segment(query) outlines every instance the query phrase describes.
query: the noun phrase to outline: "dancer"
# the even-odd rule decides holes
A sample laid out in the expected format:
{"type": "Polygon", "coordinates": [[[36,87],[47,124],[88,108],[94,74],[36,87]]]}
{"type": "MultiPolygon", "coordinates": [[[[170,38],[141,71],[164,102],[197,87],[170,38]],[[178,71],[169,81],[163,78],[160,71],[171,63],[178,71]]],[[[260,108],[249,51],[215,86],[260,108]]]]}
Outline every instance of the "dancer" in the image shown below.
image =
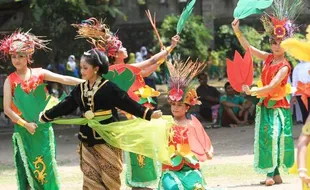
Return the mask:
{"type": "MultiPolygon", "coordinates": [[[[254,166],[256,171],[263,173],[267,173],[267,178],[262,183],[268,186],[282,183],[278,167],[290,168],[294,162],[294,141],[292,135],[292,121],[288,96],[291,93],[287,84],[287,80],[291,71],[291,67],[285,58],[285,51],[280,45],[283,39],[290,37],[293,33],[294,29],[292,22],[295,18],[296,14],[290,14],[288,18],[286,14],[289,8],[283,5],[287,5],[280,0],[274,2],[273,8],[276,13],[272,16],[263,16],[262,19],[265,29],[270,38],[270,41],[272,53],[268,53],[257,49],[250,45],[239,29],[239,20],[235,19],[232,23],[233,29],[239,41],[244,49],[250,49],[252,55],[265,61],[263,67],[261,80],[257,88],[249,89],[248,85],[243,87],[246,93],[262,98],[257,106],[256,115],[254,151],[254,166]]],[[[302,5],[297,3],[295,5],[302,5]]]]}
{"type": "Polygon", "coordinates": [[[10,56],[12,63],[16,70],[7,77],[4,84],[4,112],[15,123],[13,136],[14,158],[17,175],[18,189],[22,190],[31,189],[59,189],[59,183],[56,165],[55,154],[55,141],[52,127],[50,123],[40,124],[37,121],[40,111],[45,107],[40,107],[47,98],[46,92],[44,89],[43,80],[62,83],[68,85],[75,85],[85,81],[77,78],[56,74],[44,69],[38,68],[31,68],[32,59],[32,55],[36,49],[48,49],[46,45],[48,41],[39,38],[28,32],[17,31],[1,41],[0,50],[4,56],[10,56]]]}
{"type": "MultiPolygon", "coordinates": [[[[121,150],[122,146],[134,148],[133,144],[139,141],[139,133],[142,133],[142,130],[146,131],[147,126],[138,125],[134,127],[132,126],[127,126],[123,123],[117,123],[112,127],[104,126],[115,121],[111,114],[111,109],[116,107],[136,116],[148,120],[152,118],[158,118],[162,115],[161,111],[152,111],[151,109],[141,106],[130,98],[125,91],[122,90],[113,83],[101,76],[108,73],[109,62],[107,56],[102,52],[96,49],[91,49],[82,55],[80,63],[81,73],[86,82],[76,86],[66,99],[51,109],[44,112],[41,116],[41,120],[47,122],[63,115],[67,115],[79,107],[82,112],[84,117],[88,120],[87,124],[82,124],[80,128],[79,137],[80,141],[81,169],[83,173],[83,189],[120,189],[121,185],[121,181],[120,174],[122,170],[121,150]],[[93,127],[99,126],[103,130],[110,130],[109,137],[104,139],[105,134],[98,134],[93,127]],[[126,134],[130,134],[130,130],[137,134],[136,139],[131,137],[132,144],[125,143],[127,137],[126,134]],[[99,116],[104,118],[99,123],[91,120],[99,116]],[[118,144],[118,149],[113,145],[118,144]]],[[[150,130],[149,135],[144,138],[152,138],[153,134],[150,130]]],[[[143,142],[136,144],[142,146],[143,142]]],[[[151,148],[153,147],[146,147],[146,149],[151,148]]],[[[136,124],[132,122],[131,125],[136,124]]]]}
{"type": "Polygon", "coordinates": [[[309,169],[310,164],[309,160],[310,150],[309,141],[310,143],[310,117],[308,116],[307,120],[304,126],[303,125],[302,133],[299,138],[298,143],[298,147],[297,160],[298,170],[299,176],[303,182],[303,185],[302,183],[303,190],[310,190],[310,172],[310,167],[309,169]]]}
{"type": "Polygon", "coordinates": [[[198,97],[195,88],[190,83],[193,77],[203,70],[205,63],[194,62],[190,61],[184,62],[176,61],[173,66],[171,63],[167,63],[168,68],[171,76],[169,84],[169,90],[168,101],[171,106],[171,111],[174,118],[175,124],[170,130],[169,137],[169,151],[172,161],[172,166],[163,164],[162,171],[163,171],[158,189],[170,190],[175,189],[183,189],[187,190],[198,189],[206,189],[206,184],[203,176],[200,170],[200,162],[202,162],[213,157],[213,149],[210,140],[203,127],[197,118],[192,115],[186,115],[191,106],[199,104],[198,97]]]}
{"type": "MultiPolygon", "coordinates": [[[[119,74],[123,73],[126,69],[130,69],[135,75],[135,81],[128,91],[129,96],[134,100],[140,104],[153,109],[156,102],[152,99],[160,95],[160,93],[145,84],[143,77],[146,77],[153,73],[164,61],[168,55],[176,46],[179,40],[179,36],[175,35],[171,40],[171,46],[161,51],[148,59],[138,63],[125,64],[124,60],[128,57],[126,48],[124,48],[121,41],[109,31],[108,26],[94,18],[90,18],[81,23],[82,24],[72,25],[78,28],[78,32],[80,37],[86,38],[96,47],[105,52],[109,56],[110,64],[109,70],[116,70],[119,74]]],[[[160,163],[142,155],[138,155],[133,153],[125,152],[126,164],[127,168],[126,173],[126,182],[130,187],[144,188],[152,186],[157,186],[161,172],[160,167],[161,169],[160,163]]],[[[133,118],[130,114],[122,112],[130,119],[133,118]]]]}

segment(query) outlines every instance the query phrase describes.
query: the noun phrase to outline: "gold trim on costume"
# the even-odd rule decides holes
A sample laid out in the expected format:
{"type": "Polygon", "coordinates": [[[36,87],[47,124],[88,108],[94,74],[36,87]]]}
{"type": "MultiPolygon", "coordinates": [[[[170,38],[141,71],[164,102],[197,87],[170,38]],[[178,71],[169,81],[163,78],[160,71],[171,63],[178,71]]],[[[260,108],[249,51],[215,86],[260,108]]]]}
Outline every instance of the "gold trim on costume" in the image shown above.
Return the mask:
{"type": "Polygon", "coordinates": [[[45,169],[46,171],[46,166],[42,157],[44,156],[38,156],[37,158],[36,156],[36,160],[33,163],[36,169],[34,172],[35,175],[37,172],[37,176],[35,176],[36,178],[41,184],[42,186],[45,183],[49,182],[45,179],[47,174],[46,175],[45,169]],[[41,167],[38,165],[41,164],[41,167]]]}
{"type": "Polygon", "coordinates": [[[81,95],[81,99],[84,107],[87,107],[85,106],[84,97],[84,92],[83,94],[84,91],[83,86],[84,85],[80,84],[81,95]]]}
{"type": "Polygon", "coordinates": [[[93,114],[96,116],[101,116],[108,115],[112,114],[112,110],[107,110],[103,111],[98,111],[93,114]]]}
{"type": "Polygon", "coordinates": [[[93,129],[92,128],[93,134],[94,139],[99,140],[103,139],[100,135],[99,138],[96,134],[96,131],[93,129]]]}
{"type": "Polygon", "coordinates": [[[91,104],[91,109],[94,110],[94,97],[96,93],[102,86],[108,82],[108,80],[106,80],[100,85],[99,86],[94,92],[92,97],[91,98],[91,102],[92,106],[91,104]]]}
{"type": "Polygon", "coordinates": [[[79,132],[80,136],[84,139],[87,139],[87,137],[86,135],[85,137],[83,133],[79,132]]]}
{"type": "Polygon", "coordinates": [[[47,120],[51,121],[53,119],[50,119],[50,118],[46,116],[45,112],[44,111],[43,115],[47,120]]]}
{"type": "Polygon", "coordinates": [[[143,119],[145,119],[148,111],[149,111],[150,108],[146,108],[143,115],[143,119]]]}

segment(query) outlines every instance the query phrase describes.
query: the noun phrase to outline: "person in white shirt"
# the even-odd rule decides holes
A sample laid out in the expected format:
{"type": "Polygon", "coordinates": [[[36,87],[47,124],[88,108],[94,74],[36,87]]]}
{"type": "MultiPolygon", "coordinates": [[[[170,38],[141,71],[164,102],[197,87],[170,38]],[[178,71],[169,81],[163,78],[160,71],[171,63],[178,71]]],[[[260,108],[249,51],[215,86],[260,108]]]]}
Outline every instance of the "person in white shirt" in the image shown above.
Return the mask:
{"type": "Polygon", "coordinates": [[[292,87],[296,87],[297,91],[294,95],[293,100],[296,99],[295,102],[297,101],[300,107],[301,113],[302,113],[303,123],[305,123],[307,118],[309,114],[310,104],[310,63],[301,61],[300,63],[296,65],[293,71],[292,82],[292,87]]]}

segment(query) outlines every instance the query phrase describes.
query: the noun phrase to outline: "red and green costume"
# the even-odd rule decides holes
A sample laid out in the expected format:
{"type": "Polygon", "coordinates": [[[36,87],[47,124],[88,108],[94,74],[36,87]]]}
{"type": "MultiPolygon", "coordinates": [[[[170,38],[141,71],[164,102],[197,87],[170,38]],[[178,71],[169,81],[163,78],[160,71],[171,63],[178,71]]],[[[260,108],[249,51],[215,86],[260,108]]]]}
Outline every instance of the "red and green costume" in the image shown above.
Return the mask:
{"type": "Polygon", "coordinates": [[[16,112],[19,116],[29,122],[36,123],[38,126],[34,134],[30,134],[25,128],[17,124],[14,125],[13,143],[14,151],[14,158],[17,174],[18,189],[23,190],[28,189],[28,185],[33,190],[41,189],[56,190],[60,188],[57,172],[55,156],[55,140],[52,126],[49,122],[44,124],[38,122],[39,114],[45,107],[49,99],[46,93],[45,86],[42,81],[44,77],[41,73],[41,68],[36,69],[31,69],[31,75],[30,79],[23,81],[16,72],[9,75],[8,78],[11,84],[13,101],[12,106],[12,110],[16,112]]]}
{"type": "MultiPolygon", "coordinates": [[[[292,134],[292,118],[290,108],[288,91],[290,91],[287,82],[290,71],[285,78],[281,81],[280,85],[261,98],[256,109],[255,139],[254,144],[254,166],[256,171],[266,173],[271,177],[275,175],[279,175],[278,169],[279,167],[290,168],[294,162],[294,142],[292,134]]],[[[286,61],[276,64],[272,64],[273,59],[273,55],[270,55],[266,60],[262,70],[261,83],[262,86],[268,85],[274,78],[281,68],[287,67],[291,70],[290,64],[286,61]]]]}

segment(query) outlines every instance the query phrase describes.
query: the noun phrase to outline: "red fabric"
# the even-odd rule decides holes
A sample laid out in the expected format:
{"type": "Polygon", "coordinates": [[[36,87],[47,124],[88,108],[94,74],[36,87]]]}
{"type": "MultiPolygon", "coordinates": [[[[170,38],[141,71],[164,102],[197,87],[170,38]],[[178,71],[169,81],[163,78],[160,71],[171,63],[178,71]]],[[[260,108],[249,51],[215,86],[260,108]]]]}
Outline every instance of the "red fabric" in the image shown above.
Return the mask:
{"type": "MultiPolygon", "coordinates": [[[[189,126],[184,127],[182,126],[173,126],[173,135],[169,140],[169,146],[173,145],[177,151],[178,145],[183,145],[188,144],[190,147],[190,151],[195,155],[198,160],[202,162],[206,160],[207,159],[206,152],[210,150],[212,145],[209,137],[206,133],[203,127],[197,118],[192,115],[191,117],[191,121],[189,122],[189,126]]],[[[198,163],[194,164],[187,161],[183,158],[181,163],[177,166],[175,166],[163,165],[163,171],[167,169],[170,170],[178,170],[182,169],[183,166],[186,165],[194,169],[198,169],[200,168],[200,164],[198,163]]]]}
{"type": "MultiPolygon", "coordinates": [[[[184,145],[189,144],[188,137],[188,127],[178,126],[173,126],[172,131],[173,129],[173,137],[169,139],[169,141],[168,145],[170,146],[172,145],[177,151],[178,145],[184,145]]],[[[193,164],[185,160],[185,158],[183,158],[181,163],[180,164],[176,166],[172,166],[166,165],[163,164],[162,169],[163,171],[169,169],[167,170],[172,170],[177,171],[182,169],[184,165],[186,165],[194,169],[199,169],[200,167],[199,163],[193,164]]]]}
{"type": "Polygon", "coordinates": [[[203,162],[208,159],[207,158],[206,152],[210,151],[212,145],[209,137],[205,131],[205,130],[198,119],[194,116],[192,115],[188,134],[188,139],[191,150],[199,161],[203,162]]]}
{"type": "Polygon", "coordinates": [[[249,50],[248,49],[244,57],[244,58],[236,51],[235,50],[234,60],[232,61],[228,59],[226,59],[227,65],[227,71],[228,79],[231,85],[236,91],[241,92],[242,90],[242,86],[245,85],[251,86],[253,82],[253,60],[252,58],[249,50]]]}
{"type": "MultiPolygon", "coordinates": [[[[279,90],[278,88],[285,88],[285,84],[286,85],[291,71],[291,67],[289,63],[285,60],[284,62],[276,64],[272,64],[272,62],[274,58],[272,54],[270,55],[269,55],[265,61],[262,71],[261,79],[263,84],[263,86],[268,85],[276,75],[281,68],[285,67],[285,66],[289,68],[289,72],[288,72],[286,77],[281,81],[280,86],[276,88],[268,94],[272,94],[279,90]]],[[[282,99],[277,101],[275,105],[271,108],[290,108],[290,105],[286,98],[284,98],[282,99]]],[[[265,107],[268,107],[268,101],[270,98],[271,97],[267,97],[264,99],[264,103],[265,107]]]]}
{"type": "Polygon", "coordinates": [[[310,97],[310,83],[303,83],[299,81],[298,80],[297,88],[297,92],[296,90],[295,94],[301,95],[301,99],[303,102],[307,110],[308,110],[308,97],[310,97]]]}
{"type": "MultiPolygon", "coordinates": [[[[31,69],[31,76],[29,80],[24,80],[24,82],[16,72],[11,73],[8,77],[11,85],[12,95],[14,98],[14,91],[18,84],[21,84],[21,88],[27,93],[29,93],[39,85],[43,83],[44,76],[41,71],[42,71],[42,68],[34,68],[36,69],[31,69]]],[[[11,107],[13,111],[17,113],[19,115],[21,115],[21,113],[15,105],[13,101],[12,102],[11,107]]]]}

